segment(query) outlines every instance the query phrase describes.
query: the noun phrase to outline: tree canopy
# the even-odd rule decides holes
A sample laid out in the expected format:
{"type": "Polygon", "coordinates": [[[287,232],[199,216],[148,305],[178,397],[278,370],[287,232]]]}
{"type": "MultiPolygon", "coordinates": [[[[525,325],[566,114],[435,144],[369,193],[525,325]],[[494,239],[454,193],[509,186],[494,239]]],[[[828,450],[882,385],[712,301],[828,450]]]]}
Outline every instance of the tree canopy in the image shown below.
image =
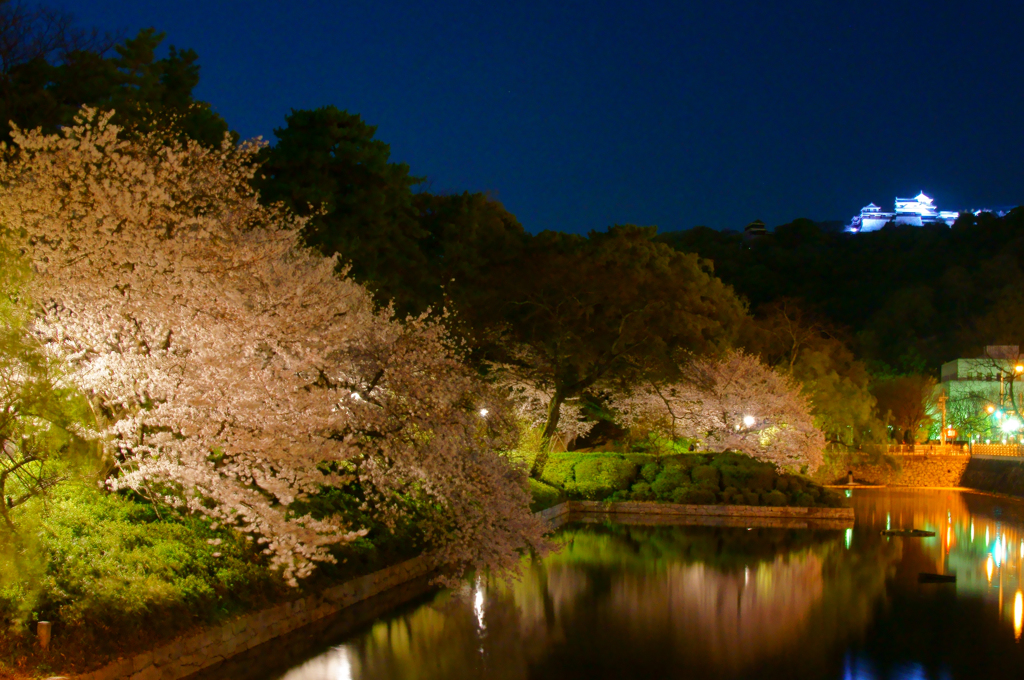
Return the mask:
{"type": "MultiPolygon", "coordinates": [[[[563,401],[595,386],[673,372],[686,353],[711,351],[733,340],[745,310],[730,288],[714,276],[710,263],[692,255],[680,253],[655,241],[656,229],[623,224],[583,237],[557,232],[544,232],[528,240],[519,260],[494,268],[480,281],[486,295],[470,313],[477,327],[494,329],[495,336],[489,339],[491,356],[510,372],[550,394],[550,404],[543,435],[549,441],[558,426],[563,401]]],[[[533,473],[543,468],[545,457],[539,455],[533,473]]]]}
{"type": "Polygon", "coordinates": [[[122,39],[77,28],[69,16],[55,10],[6,0],[0,3],[0,120],[0,140],[11,142],[9,122],[25,130],[40,127],[47,132],[56,132],[59,127],[71,125],[81,106],[116,111],[114,122],[127,134],[141,134],[157,130],[196,140],[210,147],[218,147],[230,128],[208,103],[194,99],[193,91],[199,82],[198,56],[193,50],[170,47],[168,56],[158,59],[155,54],[166,36],[151,28],[141,30],[134,38],[122,39]]]}

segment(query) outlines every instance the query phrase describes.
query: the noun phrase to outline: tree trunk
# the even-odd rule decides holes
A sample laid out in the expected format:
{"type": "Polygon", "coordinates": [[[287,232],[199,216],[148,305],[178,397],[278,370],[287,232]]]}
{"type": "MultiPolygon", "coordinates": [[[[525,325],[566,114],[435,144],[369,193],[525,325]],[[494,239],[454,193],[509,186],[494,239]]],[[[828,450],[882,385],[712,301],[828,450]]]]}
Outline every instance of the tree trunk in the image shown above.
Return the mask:
{"type": "Polygon", "coordinates": [[[547,420],[542,435],[541,448],[538,452],[531,469],[531,477],[539,479],[546,465],[551,447],[551,443],[557,429],[560,415],[560,407],[565,399],[565,393],[557,387],[548,406],[547,420]]]}

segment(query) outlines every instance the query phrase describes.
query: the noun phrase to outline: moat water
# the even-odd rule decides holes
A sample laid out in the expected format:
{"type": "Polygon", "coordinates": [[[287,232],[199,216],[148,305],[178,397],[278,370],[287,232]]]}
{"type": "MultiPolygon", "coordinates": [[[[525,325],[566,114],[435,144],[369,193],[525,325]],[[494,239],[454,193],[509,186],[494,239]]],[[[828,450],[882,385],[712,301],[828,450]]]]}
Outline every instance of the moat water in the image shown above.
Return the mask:
{"type": "Polygon", "coordinates": [[[863,489],[851,493],[857,517],[855,528],[844,530],[650,526],[607,523],[569,524],[559,532],[560,551],[527,562],[522,579],[513,585],[472,579],[460,592],[432,591],[307,653],[307,658],[287,661],[270,653],[256,677],[279,680],[502,679],[636,678],[735,679],[940,680],[964,678],[1024,678],[1024,606],[1021,577],[1024,560],[1024,503],[971,493],[863,489]],[[886,527],[934,530],[931,538],[883,537],[886,527]],[[920,583],[920,573],[956,574],[956,583],[920,583]]]}

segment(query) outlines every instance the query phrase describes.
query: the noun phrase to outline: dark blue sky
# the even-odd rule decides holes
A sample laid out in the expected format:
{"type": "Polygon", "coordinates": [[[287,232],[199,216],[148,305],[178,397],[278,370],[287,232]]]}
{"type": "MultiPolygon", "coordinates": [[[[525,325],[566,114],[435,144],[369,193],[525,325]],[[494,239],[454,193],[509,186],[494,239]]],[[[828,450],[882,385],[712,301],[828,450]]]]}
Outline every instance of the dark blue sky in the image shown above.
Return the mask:
{"type": "Polygon", "coordinates": [[[355,0],[326,2],[53,0],[45,3],[72,12],[81,24],[132,33],[149,25],[167,33],[167,44],[196,49],[203,72],[197,96],[210,102],[241,135],[270,137],[290,109],[334,105],[362,115],[392,147],[392,156],[431,180],[433,190],[490,191],[530,230],[553,229],[583,232],[625,222],[657,225],[662,231],[693,227],[740,228],[757,217],[772,226],[799,217],[846,220],[870,200],[889,208],[895,195],[931,194],[942,210],[1024,203],[1024,3],[924,1],[788,2],[725,0],[694,2],[525,0],[493,2],[355,0]]]}

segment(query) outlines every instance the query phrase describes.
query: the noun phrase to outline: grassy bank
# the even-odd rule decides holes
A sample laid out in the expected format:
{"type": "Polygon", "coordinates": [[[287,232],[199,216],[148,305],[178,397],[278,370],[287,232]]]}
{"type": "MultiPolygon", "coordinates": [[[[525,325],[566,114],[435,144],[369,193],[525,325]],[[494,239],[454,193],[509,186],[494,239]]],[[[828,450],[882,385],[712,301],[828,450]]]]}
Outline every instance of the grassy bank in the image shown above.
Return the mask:
{"type": "Polygon", "coordinates": [[[840,496],[801,476],[779,472],[772,466],[735,453],[658,455],[645,453],[561,452],[551,454],[540,480],[531,480],[534,510],[550,507],[565,499],[611,501],[655,501],[691,504],[720,504],[819,507],[840,507],[840,496]]]}
{"type": "Polygon", "coordinates": [[[294,598],[332,583],[363,575],[416,555],[423,549],[415,530],[371,525],[370,534],[336,551],[337,564],[326,564],[297,589],[287,585],[269,566],[260,546],[231,530],[210,528],[210,523],[196,516],[180,515],[138,499],[81,485],[65,485],[55,490],[44,504],[40,501],[34,521],[26,519],[16,535],[0,548],[0,678],[46,677],[53,673],[82,672],[112,658],[152,646],[196,626],[211,625],[235,615],[294,598]],[[34,638],[35,624],[42,619],[54,624],[50,651],[41,653],[34,638]]]}

